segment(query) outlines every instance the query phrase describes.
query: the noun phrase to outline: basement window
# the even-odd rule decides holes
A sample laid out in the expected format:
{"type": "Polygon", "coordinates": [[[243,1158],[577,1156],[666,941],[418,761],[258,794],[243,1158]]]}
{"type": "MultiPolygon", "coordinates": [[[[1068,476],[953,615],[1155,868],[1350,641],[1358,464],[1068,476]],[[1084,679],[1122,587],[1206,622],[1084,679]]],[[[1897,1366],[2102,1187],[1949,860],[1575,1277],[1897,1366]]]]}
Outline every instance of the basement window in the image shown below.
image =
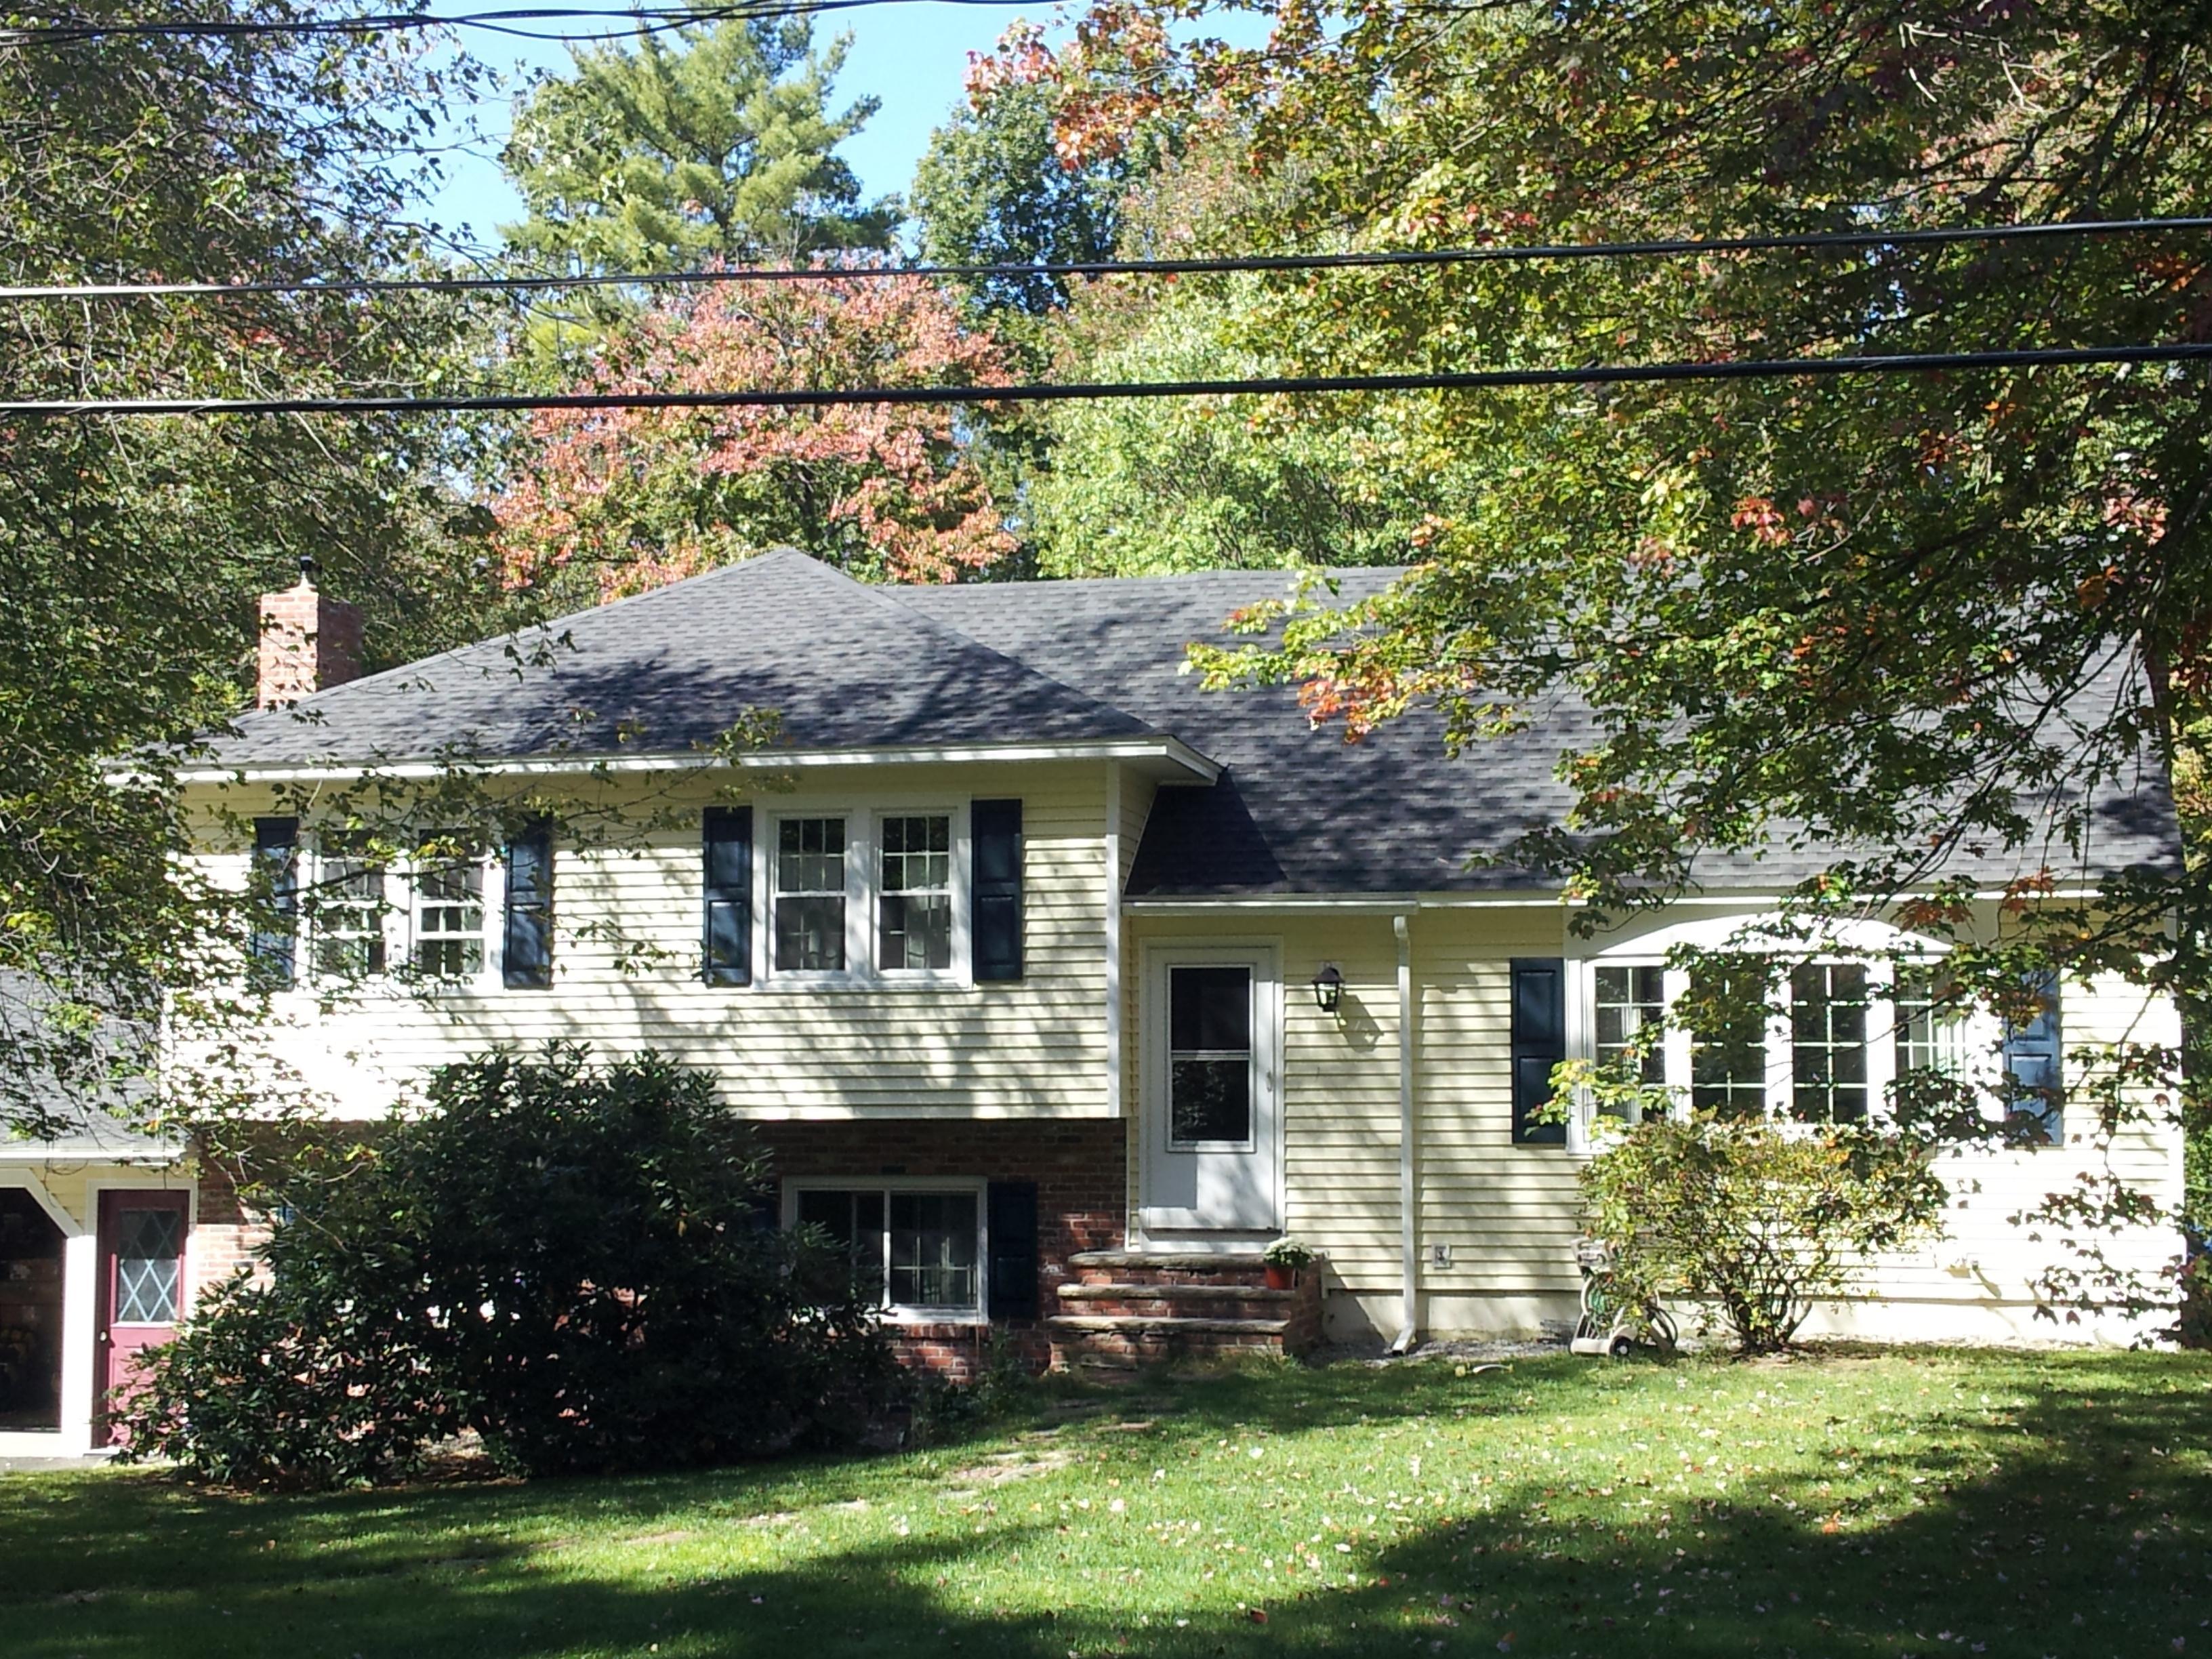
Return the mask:
{"type": "Polygon", "coordinates": [[[897,1318],[977,1321],[984,1316],[981,1267],[984,1248],[981,1184],[924,1185],[896,1184],[803,1185],[787,1201],[789,1223],[816,1228],[827,1236],[846,1261],[857,1292],[897,1318]]]}

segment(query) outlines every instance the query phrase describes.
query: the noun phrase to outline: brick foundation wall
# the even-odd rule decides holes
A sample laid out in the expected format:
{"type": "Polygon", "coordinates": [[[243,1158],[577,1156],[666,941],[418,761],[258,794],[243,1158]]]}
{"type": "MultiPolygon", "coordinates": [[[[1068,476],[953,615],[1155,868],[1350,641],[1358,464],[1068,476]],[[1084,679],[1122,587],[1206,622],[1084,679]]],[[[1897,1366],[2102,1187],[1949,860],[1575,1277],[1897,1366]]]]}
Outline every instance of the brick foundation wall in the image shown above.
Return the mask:
{"type": "MultiPolygon", "coordinates": [[[[1073,1276],[1066,1259],[1078,1251],[1121,1247],[1127,1237],[1125,1128],[1118,1121],[899,1121],[869,1122],[782,1122],[761,1124],[757,1132],[780,1178],[862,1178],[885,1176],[1033,1181],[1037,1184],[1039,1278],[1037,1304],[1041,1318],[1058,1311],[1058,1286],[1073,1276]]],[[[971,1377],[985,1357],[993,1334],[1002,1333],[1030,1366],[1041,1371],[1049,1361],[1049,1346],[1039,1320],[996,1320],[989,1328],[948,1323],[896,1327],[894,1340],[907,1363],[954,1378],[971,1377]]]]}
{"type": "Polygon", "coordinates": [[[237,1267],[251,1262],[252,1248],[266,1235],[266,1222],[248,1214],[242,1206],[229,1171],[216,1159],[203,1157],[198,1161],[196,1218],[191,1248],[193,1274],[187,1306],[210,1288],[228,1279],[237,1267]]]}

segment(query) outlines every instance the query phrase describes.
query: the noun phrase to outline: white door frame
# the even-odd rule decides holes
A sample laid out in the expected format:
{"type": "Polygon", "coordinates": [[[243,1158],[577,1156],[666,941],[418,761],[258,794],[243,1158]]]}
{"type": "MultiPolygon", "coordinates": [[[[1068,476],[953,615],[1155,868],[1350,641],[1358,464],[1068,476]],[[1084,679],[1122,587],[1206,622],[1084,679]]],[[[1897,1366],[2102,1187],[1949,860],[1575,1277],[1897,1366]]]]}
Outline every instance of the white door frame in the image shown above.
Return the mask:
{"type": "Polygon", "coordinates": [[[1282,950],[1276,939],[1148,941],[1141,947],[1141,1079],[1139,1119],[1139,1228],[1147,1241],[1195,1249],[1244,1249],[1279,1234],[1285,1209],[1282,950]],[[1168,1149],[1170,1056],[1168,978],[1170,967],[1244,967],[1253,975],[1254,1142],[1249,1150],[1239,1152],[1172,1152],[1168,1149]],[[1256,1172],[1267,1213],[1253,1212],[1228,1225],[1189,1206],[1155,1203],[1170,1168],[1166,1159],[1249,1157],[1265,1166],[1256,1172]]]}
{"type": "Polygon", "coordinates": [[[91,1450],[96,1308],[94,1292],[97,1268],[96,1224],[80,1224],[53,1197],[32,1168],[19,1166],[0,1167],[0,1186],[25,1190],[63,1235],[63,1323],[59,1431],[0,1431],[0,1456],[23,1457],[81,1455],[91,1450]]]}

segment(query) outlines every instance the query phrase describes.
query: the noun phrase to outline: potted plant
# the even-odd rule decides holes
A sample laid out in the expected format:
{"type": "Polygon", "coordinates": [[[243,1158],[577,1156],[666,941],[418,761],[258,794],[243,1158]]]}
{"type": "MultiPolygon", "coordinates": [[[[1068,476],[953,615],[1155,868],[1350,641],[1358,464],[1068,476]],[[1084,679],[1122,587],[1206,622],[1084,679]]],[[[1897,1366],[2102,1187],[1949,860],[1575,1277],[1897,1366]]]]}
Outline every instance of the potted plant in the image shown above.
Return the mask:
{"type": "Polygon", "coordinates": [[[1261,1256],[1267,1288],[1285,1291],[1294,1286],[1297,1272],[1310,1264],[1316,1256],[1311,1246],[1286,1235],[1267,1245],[1261,1256]]]}

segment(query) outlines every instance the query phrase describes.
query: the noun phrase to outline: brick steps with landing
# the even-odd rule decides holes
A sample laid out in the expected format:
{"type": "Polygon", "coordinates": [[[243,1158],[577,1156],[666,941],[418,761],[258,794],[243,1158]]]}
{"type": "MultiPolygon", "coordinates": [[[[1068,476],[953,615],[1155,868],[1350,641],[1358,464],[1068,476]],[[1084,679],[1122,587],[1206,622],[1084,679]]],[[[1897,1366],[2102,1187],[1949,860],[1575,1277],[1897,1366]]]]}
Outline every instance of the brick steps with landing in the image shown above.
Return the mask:
{"type": "Polygon", "coordinates": [[[1084,1285],[1127,1283],[1218,1286],[1231,1285],[1264,1285],[1266,1267],[1256,1255],[1103,1250],[1079,1252],[1068,1257],[1068,1264],[1084,1285]]]}
{"type": "Polygon", "coordinates": [[[1297,1292],[1244,1285],[1109,1282],[1066,1285],[1058,1290],[1063,1309],[1066,1313],[1146,1317],[1181,1316],[1243,1320],[1283,1320],[1290,1311],[1297,1292]]]}
{"type": "Polygon", "coordinates": [[[1296,1356],[1318,1345],[1321,1334],[1321,1280],[1317,1266],[1300,1272],[1292,1288],[1275,1289],[1264,1285],[1265,1266],[1256,1255],[1116,1250],[1078,1252],[1067,1260],[1079,1281],[1059,1286],[1060,1314],[1043,1321],[1056,1370],[1114,1373],[1171,1360],[1255,1352],[1296,1356]]]}

